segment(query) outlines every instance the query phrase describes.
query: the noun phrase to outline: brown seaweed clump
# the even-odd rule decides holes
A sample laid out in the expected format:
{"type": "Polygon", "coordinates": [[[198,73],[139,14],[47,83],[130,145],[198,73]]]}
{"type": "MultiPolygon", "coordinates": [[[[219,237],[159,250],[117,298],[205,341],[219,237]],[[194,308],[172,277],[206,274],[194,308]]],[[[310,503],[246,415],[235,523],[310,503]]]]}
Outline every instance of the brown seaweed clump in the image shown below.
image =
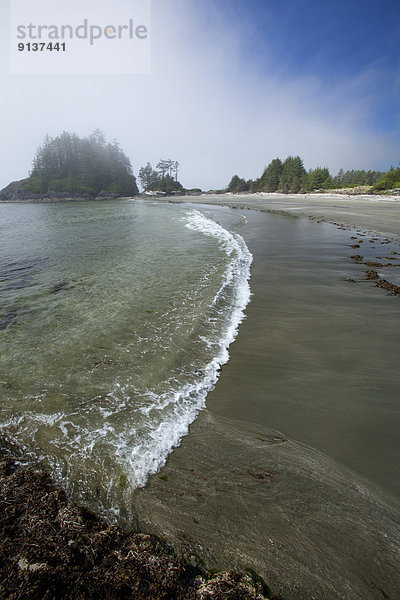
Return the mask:
{"type": "Polygon", "coordinates": [[[366,261],[364,264],[367,266],[378,268],[384,267],[383,266],[383,264],[378,262],[370,261],[366,261]]]}
{"type": "Polygon", "coordinates": [[[376,280],[376,286],[387,290],[393,295],[400,295],[400,286],[397,285],[380,278],[378,274],[375,270],[365,270],[365,278],[368,280],[376,280]]]}
{"type": "Polygon", "coordinates": [[[115,525],[111,525],[85,508],[69,502],[65,492],[54,485],[49,476],[42,472],[16,463],[11,457],[0,454],[0,600],[124,600],[202,600],[215,599],[260,600],[274,597],[264,582],[256,576],[231,571],[212,576],[190,565],[178,557],[157,537],[140,533],[125,534],[115,525]]]}
{"type": "Polygon", "coordinates": [[[376,271],[372,270],[366,270],[365,273],[366,279],[371,280],[375,280],[379,279],[378,273],[376,271]]]}
{"type": "Polygon", "coordinates": [[[361,262],[363,260],[363,256],[359,255],[353,255],[349,257],[351,258],[349,259],[351,259],[355,262],[361,262]]]}
{"type": "Polygon", "coordinates": [[[400,295],[400,286],[397,285],[387,281],[383,279],[378,279],[380,280],[376,283],[377,287],[383,288],[389,291],[391,294],[396,295],[400,295]]]}

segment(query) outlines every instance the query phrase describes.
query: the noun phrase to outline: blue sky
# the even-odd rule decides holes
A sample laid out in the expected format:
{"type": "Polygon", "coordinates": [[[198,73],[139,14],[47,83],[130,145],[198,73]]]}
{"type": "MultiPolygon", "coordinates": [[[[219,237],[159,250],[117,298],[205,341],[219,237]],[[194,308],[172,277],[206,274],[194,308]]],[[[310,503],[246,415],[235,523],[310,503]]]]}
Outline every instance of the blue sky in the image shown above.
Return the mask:
{"type": "MultiPolygon", "coordinates": [[[[104,131],[108,139],[116,138],[130,157],[135,173],[148,161],[155,165],[161,157],[180,161],[182,183],[188,187],[216,188],[225,186],[235,172],[245,178],[257,178],[267,163],[276,156],[301,155],[307,169],[327,165],[333,174],[340,169],[385,169],[400,162],[400,2],[303,0],[152,0],[152,69],[149,75],[105,75],[10,75],[8,63],[8,10],[6,1],[0,4],[0,124],[2,139],[0,150],[0,186],[27,175],[34,152],[46,133],[54,136],[65,130],[88,136],[97,127],[104,131]]],[[[133,0],[93,0],[99,20],[112,18],[116,5],[131,6],[133,0]]],[[[49,18],[57,19],[57,3],[65,4],[65,0],[53,0],[54,12],[49,18]]],[[[68,0],[67,5],[79,7],[84,0],[68,0]]]]}
{"type": "Polygon", "coordinates": [[[369,0],[287,0],[282,2],[265,0],[206,0],[205,5],[219,12],[226,17],[229,25],[237,31],[241,44],[242,59],[258,70],[260,77],[268,77],[271,70],[285,78],[298,78],[304,76],[318,77],[328,90],[330,85],[349,78],[366,77],[366,92],[375,96],[376,110],[370,115],[376,127],[391,131],[400,118],[400,2],[369,0]]]}
{"type": "Polygon", "coordinates": [[[262,69],[263,56],[268,55],[270,48],[274,51],[276,59],[287,71],[315,71],[326,78],[357,74],[359,70],[376,61],[382,61],[387,68],[399,68],[400,6],[398,2],[379,1],[307,0],[287,0],[283,2],[264,0],[249,0],[245,3],[241,0],[214,0],[210,5],[216,7],[227,16],[228,20],[239,30],[246,24],[253,29],[253,36],[248,40],[244,34],[243,41],[249,59],[258,61],[262,69]]]}

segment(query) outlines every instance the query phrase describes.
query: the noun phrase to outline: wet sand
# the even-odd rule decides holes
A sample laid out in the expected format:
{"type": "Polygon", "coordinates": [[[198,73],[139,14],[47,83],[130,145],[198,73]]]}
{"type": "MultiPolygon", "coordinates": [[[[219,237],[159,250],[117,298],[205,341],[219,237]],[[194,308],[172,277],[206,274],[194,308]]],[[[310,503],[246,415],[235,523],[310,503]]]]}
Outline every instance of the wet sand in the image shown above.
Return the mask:
{"type": "MultiPolygon", "coordinates": [[[[330,223],[344,223],[351,226],[364,228],[387,235],[396,240],[400,240],[400,196],[368,195],[351,196],[338,194],[305,194],[285,195],[276,193],[266,194],[242,194],[204,195],[190,199],[191,203],[213,204],[238,208],[249,208],[266,212],[303,216],[330,223]]],[[[178,198],[167,198],[171,202],[178,202],[187,201],[187,197],[178,198]]]]}
{"type": "MultiPolygon", "coordinates": [[[[391,210],[399,211],[397,202],[388,203],[373,228],[375,205],[369,215],[361,211],[353,222],[349,211],[339,221],[359,226],[358,231],[285,215],[266,215],[256,211],[242,211],[249,221],[238,230],[254,255],[251,284],[253,295],[247,314],[215,390],[209,394],[207,405],[178,449],[173,452],[160,476],[153,476],[145,488],[135,493],[132,508],[142,528],[160,534],[192,560],[219,568],[250,567],[262,575],[274,590],[289,599],[395,599],[400,588],[399,470],[398,342],[399,300],[366,278],[364,261],[399,251],[398,245],[383,236],[371,236],[365,228],[382,231],[393,239],[400,232],[391,210]],[[356,252],[364,256],[360,264],[349,258],[356,252]],[[357,236],[362,250],[349,247],[357,236]]],[[[304,210],[316,220],[323,220],[315,206],[304,210]]],[[[292,200],[272,211],[293,212],[292,200]]],[[[244,205],[251,202],[232,196],[227,203],[244,205]]],[[[329,207],[323,210],[326,222],[336,218],[329,207]]]]}

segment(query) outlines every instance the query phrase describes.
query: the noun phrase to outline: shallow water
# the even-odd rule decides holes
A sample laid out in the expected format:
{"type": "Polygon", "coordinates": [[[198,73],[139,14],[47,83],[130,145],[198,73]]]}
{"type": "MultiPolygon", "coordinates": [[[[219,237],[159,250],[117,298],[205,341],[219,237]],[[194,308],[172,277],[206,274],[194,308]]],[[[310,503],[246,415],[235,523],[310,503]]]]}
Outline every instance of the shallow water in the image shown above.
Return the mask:
{"type": "Polygon", "coordinates": [[[190,207],[162,206],[133,201],[60,204],[24,204],[0,206],[1,247],[0,264],[1,332],[0,382],[1,387],[0,430],[16,440],[60,478],[76,498],[91,502],[98,508],[120,515],[132,489],[145,484],[148,475],[158,470],[173,447],[177,445],[204,404],[207,393],[217,381],[219,367],[228,360],[227,348],[235,336],[250,296],[248,281],[252,257],[241,237],[232,230],[244,220],[239,216],[225,216],[222,220],[227,229],[190,207]]]}
{"type": "MultiPolygon", "coordinates": [[[[213,568],[253,567],[287,598],[333,600],[395,598],[400,585],[398,571],[400,539],[398,503],[390,494],[398,494],[399,407],[398,398],[398,337],[399,301],[364,279],[364,266],[351,262],[350,232],[298,218],[200,206],[201,215],[190,206],[128,202],[0,206],[1,240],[0,288],[2,301],[0,318],[1,426],[62,478],[75,497],[97,508],[115,512],[121,524],[153,530],[175,544],[178,549],[213,568]],[[159,468],[204,404],[206,394],[214,385],[249,298],[248,273],[251,257],[240,235],[254,255],[251,301],[218,383],[179,448],[170,454],[161,476],[154,474],[144,488],[138,487],[159,468]]],[[[399,249],[382,239],[370,244],[363,255],[370,260],[399,249]]]]}

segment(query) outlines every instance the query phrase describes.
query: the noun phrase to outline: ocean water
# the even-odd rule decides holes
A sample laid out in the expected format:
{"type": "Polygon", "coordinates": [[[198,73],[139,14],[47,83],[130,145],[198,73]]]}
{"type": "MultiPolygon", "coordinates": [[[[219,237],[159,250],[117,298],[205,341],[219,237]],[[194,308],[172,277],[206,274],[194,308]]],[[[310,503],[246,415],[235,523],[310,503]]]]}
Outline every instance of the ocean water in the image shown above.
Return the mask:
{"type": "Polygon", "coordinates": [[[218,379],[219,367],[229,359],[228,347],[235,338],[250,297],[249,279],[252,256],[237,230],[245,218],[231,213],[199,211],[184,205],[153,204],[146,201],[128,200],[111,202],[46,204],[9,204],[0,206],[0,433],[17,441],[67,487],[77,501],[83,500],[101,510],[119,516],[128,509],[130,494],[161,468],[170,452],[178,445],[206,401],[206,396],[218,379]]]}

